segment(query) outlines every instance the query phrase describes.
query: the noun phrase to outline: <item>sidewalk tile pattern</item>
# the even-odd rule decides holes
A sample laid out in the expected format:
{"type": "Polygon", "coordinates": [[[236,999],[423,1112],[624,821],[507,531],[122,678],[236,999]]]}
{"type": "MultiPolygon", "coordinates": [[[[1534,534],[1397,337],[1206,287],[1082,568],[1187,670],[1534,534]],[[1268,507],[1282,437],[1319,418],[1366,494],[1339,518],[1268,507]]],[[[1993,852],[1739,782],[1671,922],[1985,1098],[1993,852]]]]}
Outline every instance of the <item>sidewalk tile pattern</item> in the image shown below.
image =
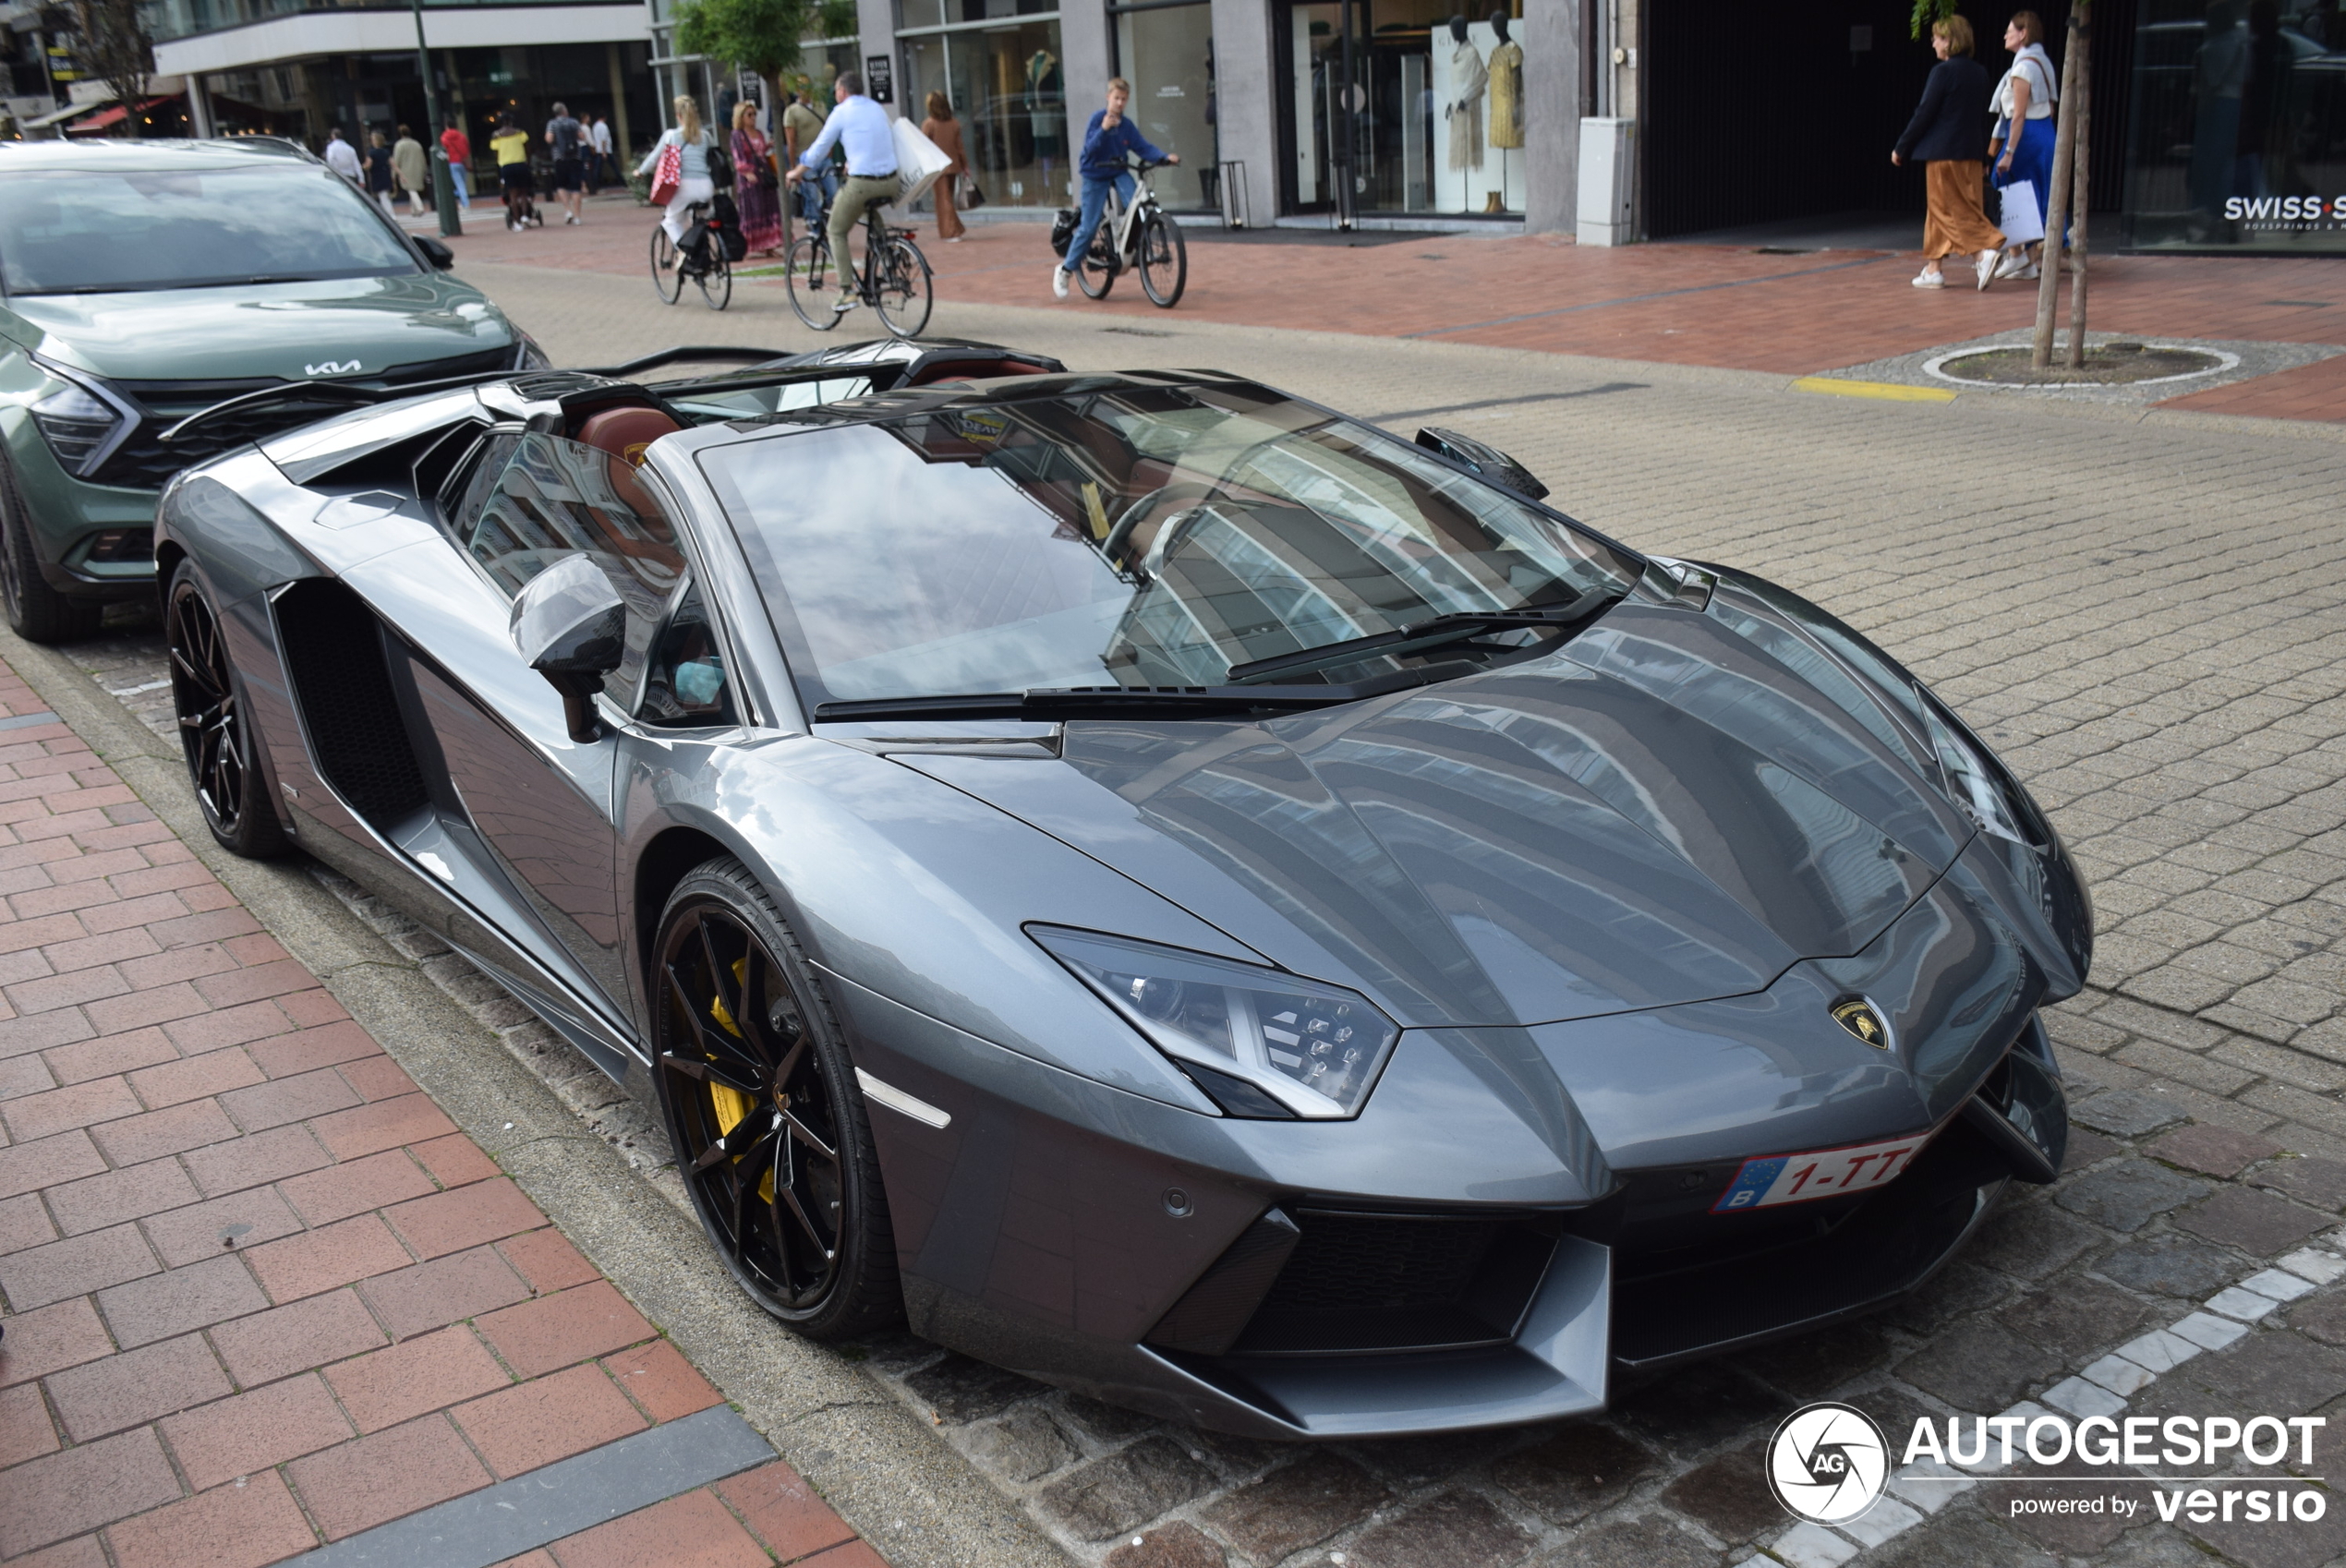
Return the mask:
{"type": "MultiPolygon", "coordinates": [[[[717,1404],[721,1398],[62,722],[8,730],[0,748],[0,1561],[126,1568],[256,1568],[717,1404]]],[[[780,1462],[592,1529],[532,1556],[559,1565],[831,1561],[855,1535],[780,1462]]],[[[0,718],[44,710],[13,671],[0,664],[0,718]]]]}

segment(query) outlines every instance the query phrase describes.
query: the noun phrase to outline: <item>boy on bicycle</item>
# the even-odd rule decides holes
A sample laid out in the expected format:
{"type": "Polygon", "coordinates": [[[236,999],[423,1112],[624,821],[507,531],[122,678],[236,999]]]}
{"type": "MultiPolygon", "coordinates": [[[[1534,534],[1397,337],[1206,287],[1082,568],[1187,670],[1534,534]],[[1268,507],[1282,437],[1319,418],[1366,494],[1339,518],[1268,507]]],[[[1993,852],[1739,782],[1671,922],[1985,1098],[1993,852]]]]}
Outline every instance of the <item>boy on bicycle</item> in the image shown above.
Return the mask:
{"type": "Polygon", "coordinates": [[[1109,191],[1114,188],[1122,203],[1130,205],[1138,188],[1127,163],[1135,152],[1146,163],[1179,163],[1179,154],[1167,155],[1146,140],[1125,115],[1131,93],[1130,82],[1119,77],[1107,83],[1106,108],[1090,117],[1078,163],[1082,176],[1080,217],[1063,261],[1055,266],[1052,285],[1056,298],[1068,298],[1070,278],[1081,267],[1101,222],[1109,191]]]}

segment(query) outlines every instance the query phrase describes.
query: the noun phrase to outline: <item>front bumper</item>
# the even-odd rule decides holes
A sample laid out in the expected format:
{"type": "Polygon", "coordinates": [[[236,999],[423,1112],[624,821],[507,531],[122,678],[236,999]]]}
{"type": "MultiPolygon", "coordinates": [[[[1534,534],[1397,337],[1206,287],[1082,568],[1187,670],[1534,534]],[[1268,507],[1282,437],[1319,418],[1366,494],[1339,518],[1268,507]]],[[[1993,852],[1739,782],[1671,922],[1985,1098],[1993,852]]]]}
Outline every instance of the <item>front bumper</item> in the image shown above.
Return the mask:
{"type": "Polygon", "coordinates": [[[52,588],[73,597],[107,603],[147,597],[153,592],[152,527],[159,492],[92,484],[66,474],[23,408],[11,409],[3,429],[13,476],[31,527],[31,543],[43,578],[52,588]]]}

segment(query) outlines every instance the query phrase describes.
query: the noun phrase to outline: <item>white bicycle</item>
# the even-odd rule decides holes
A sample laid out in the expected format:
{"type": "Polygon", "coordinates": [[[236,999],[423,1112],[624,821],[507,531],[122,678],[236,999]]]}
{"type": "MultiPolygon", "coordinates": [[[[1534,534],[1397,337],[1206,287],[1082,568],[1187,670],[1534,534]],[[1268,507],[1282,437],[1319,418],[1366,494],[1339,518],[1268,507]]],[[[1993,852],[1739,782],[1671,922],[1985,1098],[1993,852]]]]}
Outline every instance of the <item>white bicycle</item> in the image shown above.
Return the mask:
{"type": "Polygon", "coordinates": [[[1157,307],[1171,309],[1179,301],[1186,285],[1186,249],[1179,224],[1159,208],[1146,175],[1161,163],[1143,163],[1137,171],[1135,198],[1130,208],[1124,207],[1117,192],[1111,188],[1101,222],[1076,273],[1085,296],[1097,300],[1107,296],[1120,271],[1137,268],[1145,295],[1157,307]]]}

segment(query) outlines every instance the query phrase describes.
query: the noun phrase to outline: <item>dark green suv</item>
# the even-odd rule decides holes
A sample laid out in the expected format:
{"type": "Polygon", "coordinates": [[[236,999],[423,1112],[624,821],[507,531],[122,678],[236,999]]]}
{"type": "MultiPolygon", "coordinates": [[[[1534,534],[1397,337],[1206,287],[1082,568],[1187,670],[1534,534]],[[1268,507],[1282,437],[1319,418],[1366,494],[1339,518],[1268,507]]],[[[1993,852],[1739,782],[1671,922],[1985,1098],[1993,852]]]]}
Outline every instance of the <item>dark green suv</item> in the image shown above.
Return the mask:
{"type": "Polygon", "coordinates": [[[151,530],[158,491],[178,469],[333,411],[321,400],[263,400],[163,440],[177,420],[241,393],[289,384],[338,381],[380,387],[543,365],[535,345],[477,290],[441,273],[454,259],[438,241],[413,238],[353,187],[291,143],[259,138],[204,141],[0,143],[0,602],[20,635],[51,643],[94,632],[106,603],[153,593],[151,530]]]}

